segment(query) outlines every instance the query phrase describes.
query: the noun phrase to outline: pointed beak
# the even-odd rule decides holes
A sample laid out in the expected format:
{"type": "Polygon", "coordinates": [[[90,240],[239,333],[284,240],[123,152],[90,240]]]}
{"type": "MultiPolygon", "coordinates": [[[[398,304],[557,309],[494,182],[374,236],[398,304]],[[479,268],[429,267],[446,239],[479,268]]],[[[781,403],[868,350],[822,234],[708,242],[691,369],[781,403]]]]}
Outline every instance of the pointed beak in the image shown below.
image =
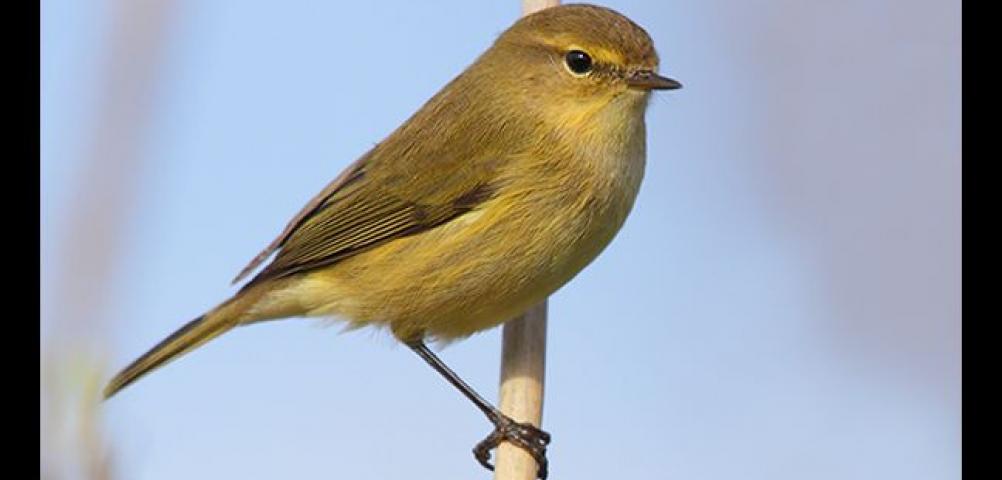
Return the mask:
{"type": "Polygon", "coordinates": [[[639,70],[631,74],[627,79],[627,84],[632,88],[644,90],[672,90],[681,88],[682,84],[675,80],[661,76],[650,70],[639,70]]]}

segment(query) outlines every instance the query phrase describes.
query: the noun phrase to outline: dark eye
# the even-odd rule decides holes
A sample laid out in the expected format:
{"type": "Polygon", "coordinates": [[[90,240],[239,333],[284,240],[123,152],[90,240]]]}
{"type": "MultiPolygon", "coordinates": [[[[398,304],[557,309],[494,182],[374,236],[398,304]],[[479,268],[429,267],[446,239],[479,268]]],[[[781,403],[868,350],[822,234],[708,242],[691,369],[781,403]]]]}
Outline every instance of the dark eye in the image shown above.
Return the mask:
{"type": "Polygon", "coordinates": [[[573,72],[577,74],[584,74],[590,71],[593,65],[591,57],[585,52],[578,50],[572,50],[566,54],[565,59],[568,68],[573,72]]]}

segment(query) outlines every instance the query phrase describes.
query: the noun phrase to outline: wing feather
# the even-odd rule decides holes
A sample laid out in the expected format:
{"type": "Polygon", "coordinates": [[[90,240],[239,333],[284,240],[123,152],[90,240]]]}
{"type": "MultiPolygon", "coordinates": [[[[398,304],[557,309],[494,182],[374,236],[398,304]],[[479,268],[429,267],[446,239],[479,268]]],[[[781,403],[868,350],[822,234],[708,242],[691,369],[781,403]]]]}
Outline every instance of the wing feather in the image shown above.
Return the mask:
{"type": "Polygon", "coordinates": [[[358,253],[403,236],[412,235],[440,225],[475,208],[492,195],[494,189],[487,184],[476,184],[468,188],[464,182],[450,183],[446,175],[439,184],[425,190],[440,203],[402,198],[398,192],[385,188],[386,184],[365,175],[366,163],[354,166],[357,171],[344,175],[334,182],[304,208],[275,241],[248,265],[237,279],[241,278],[274,251],[278,252],[274,260],[243,288],[267,279],[282,277],[332,264],[358,253]],[[442,202],[443,192],[455,192],[442,202]]]}

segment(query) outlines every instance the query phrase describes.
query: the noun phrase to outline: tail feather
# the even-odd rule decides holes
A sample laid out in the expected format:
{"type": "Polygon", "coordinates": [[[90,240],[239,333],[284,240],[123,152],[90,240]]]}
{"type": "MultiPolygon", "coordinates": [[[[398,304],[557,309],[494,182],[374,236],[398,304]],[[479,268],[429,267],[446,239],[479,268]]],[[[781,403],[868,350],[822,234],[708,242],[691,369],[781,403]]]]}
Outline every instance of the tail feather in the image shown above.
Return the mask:
{"type": "Polygon", "coordinates": [[[104,389],[103,394],[106,400],[144,375],[190,351],[238,325],[217,309],[190,322],[163,340],[146,353],[134,361],[115,376],[104,389]]]}

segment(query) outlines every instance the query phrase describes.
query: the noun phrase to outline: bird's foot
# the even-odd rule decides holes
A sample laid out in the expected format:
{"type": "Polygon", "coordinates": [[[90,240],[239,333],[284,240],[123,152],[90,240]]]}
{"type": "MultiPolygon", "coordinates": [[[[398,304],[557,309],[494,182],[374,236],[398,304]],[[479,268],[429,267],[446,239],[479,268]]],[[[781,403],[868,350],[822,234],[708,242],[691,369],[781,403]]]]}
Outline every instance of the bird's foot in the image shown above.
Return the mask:
{"type": "Polygon", "coordinates": [[[546,448],[551,439],[550,434],[528,423],[520,423],[502,414],[495,423],[495,430],[475,446],[473,453],[481,465],[488,469],[493,471],[494,467],[489,461],[491,456],[490,451],[495,448],[503,441],[507,441],[527,451],[534,459],[538,465],[537,475],[539,479],[546,480],[548,473],[548,462],[546,456],[546,448]]]}

